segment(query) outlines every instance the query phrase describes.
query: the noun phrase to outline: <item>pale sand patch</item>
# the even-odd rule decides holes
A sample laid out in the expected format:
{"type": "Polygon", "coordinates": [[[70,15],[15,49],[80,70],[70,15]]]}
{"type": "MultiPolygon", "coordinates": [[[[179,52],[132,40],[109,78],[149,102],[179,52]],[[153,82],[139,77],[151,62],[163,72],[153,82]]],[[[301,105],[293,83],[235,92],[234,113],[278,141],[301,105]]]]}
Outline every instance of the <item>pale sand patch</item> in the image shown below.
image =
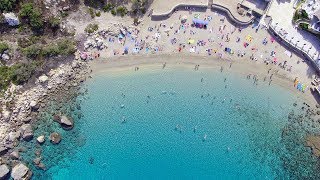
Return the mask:
{"type": "Polygon", "coordinates": [[[217,59],[212,57],[204,56],[199,56],[180,54],[169,55],[167,54],[163,54],[159,55],[147,55],[125,56],[111,58],[107,60],[103,59],[96,60],[91,63],[91,67],[93,71],[93,76],[98,76],[110,72],[121,75],[133,72],[135,67],[139,67],[139,71],[149,70],[157,70],[162,69],[162,65],[166,62],[166,68],[177,68],[181,67],[183,68],[194,69],[195,65],[199,64],[200,66],[199,71],[204,68],[210,68],[216,71],[220,71],[221,65],[224,69],[224,71],[233,72],[237,73],[244,78],[249,74],[257,75],[259,80],[258,84],[265,83],[269,84],[269,78],[272,73],[274,73],[272,80],[272,84],[276,84],[286,89],[291,92],[300,99],[309,104],[315,106],[317,103],[315,99],[309,90],[304,93],[297,90],[293,85],[293,79],[290,73],[281,69],[275,67],[271,65],[267,65],[259,63],[255,63],[252,61],[246,61],[242,60],[238,61],[233,61],[221,59],[217,59]],[[266,82],[263,82],[264,77],[268,77],[267,78],[266,82]],[[267,72],[270,68],[272,68],[269,75],[267,72]],[[229,68],[231,61],[233,67],[229,68]],[[274,72],[278,71],[278,73],[274,72]]]}

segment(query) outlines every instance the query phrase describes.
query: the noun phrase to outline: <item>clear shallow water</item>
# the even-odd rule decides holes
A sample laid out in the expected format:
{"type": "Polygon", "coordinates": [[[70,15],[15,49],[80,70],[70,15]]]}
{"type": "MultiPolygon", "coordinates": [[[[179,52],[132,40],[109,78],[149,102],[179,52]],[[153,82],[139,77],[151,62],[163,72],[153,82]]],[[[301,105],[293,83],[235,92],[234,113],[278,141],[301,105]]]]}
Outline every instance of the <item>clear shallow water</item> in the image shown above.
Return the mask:
{"type": "MultiPolygon", "coordinates": [[[[297,100],[289,91],[277,86],[270,86],[261,82],[258,86],[253,85],[253,81],[239,75],[210,69],[201,69],[197,71],[179,68],[162,70],[130,72],[123,74],[110,72],[95,77],[88,82],[88,92],[81,104],[83,117],[72,131],[65,132],[61,131],[65,136],[75,136],[71,138],[66,137],[59,146],[48,146],[42,153],[49,154],[60,148],[69,148],[69,153],[61,154],[62,158],[49,170],[41,173],[56,179],[203,179],[265,179],[284,178],[289,176],[282,164],[280,151],[283,147],[281,140],[282,128],[287,124],[288,114],[292,108],[292,104],[297,100]],[[86,143],[80,146],[77,140],[80,136],[86,143]],[[126,122],[122,123],[125,117],[126,122]]],[[[45,159],[45,163],[53,162],[53,159],[45,159]]]]}

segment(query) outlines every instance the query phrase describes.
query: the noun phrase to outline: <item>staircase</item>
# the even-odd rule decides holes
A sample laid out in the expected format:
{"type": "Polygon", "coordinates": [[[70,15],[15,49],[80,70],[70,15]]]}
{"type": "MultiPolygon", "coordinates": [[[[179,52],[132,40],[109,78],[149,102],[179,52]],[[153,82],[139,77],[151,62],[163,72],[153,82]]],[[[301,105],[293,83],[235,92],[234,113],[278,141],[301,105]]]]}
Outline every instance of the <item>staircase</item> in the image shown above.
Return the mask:
{"type": "Polygon", "coordinates": [[[208,0],[208,9],[211,9],[212,8],[213,0],[208,0]]]}

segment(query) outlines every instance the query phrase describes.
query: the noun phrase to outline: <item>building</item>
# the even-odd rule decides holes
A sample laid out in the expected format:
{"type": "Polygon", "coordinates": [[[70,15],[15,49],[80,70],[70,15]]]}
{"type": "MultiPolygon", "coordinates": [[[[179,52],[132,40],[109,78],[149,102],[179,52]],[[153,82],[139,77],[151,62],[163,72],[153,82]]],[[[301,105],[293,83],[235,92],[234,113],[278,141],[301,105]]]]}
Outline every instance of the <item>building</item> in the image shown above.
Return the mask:
{"type": "Polygon", "coordinates": [[[313,15],[312,20],[311,18],[311,23],[310,23],[312,31],[313,31],[318,34],[320,34],[320,7],[313,15]]]}

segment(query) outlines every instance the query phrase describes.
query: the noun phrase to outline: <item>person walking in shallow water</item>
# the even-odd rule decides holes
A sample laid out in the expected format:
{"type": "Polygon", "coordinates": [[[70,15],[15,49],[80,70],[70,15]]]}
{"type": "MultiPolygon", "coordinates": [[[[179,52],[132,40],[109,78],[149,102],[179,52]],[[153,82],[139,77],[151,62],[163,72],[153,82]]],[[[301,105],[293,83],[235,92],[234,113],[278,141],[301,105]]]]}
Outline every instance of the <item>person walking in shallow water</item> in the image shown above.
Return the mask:
{"type": "Polygon", "coordinates": [[[162,69],[164,69],[166,67],[166,63],[167,62],[163,63],[163,65],[162,69]]]}
{"type": "Polygon", "coordinates": [[[220,70],[222,73],[223,69],[223,66],[221,66],[220,70]]]}

